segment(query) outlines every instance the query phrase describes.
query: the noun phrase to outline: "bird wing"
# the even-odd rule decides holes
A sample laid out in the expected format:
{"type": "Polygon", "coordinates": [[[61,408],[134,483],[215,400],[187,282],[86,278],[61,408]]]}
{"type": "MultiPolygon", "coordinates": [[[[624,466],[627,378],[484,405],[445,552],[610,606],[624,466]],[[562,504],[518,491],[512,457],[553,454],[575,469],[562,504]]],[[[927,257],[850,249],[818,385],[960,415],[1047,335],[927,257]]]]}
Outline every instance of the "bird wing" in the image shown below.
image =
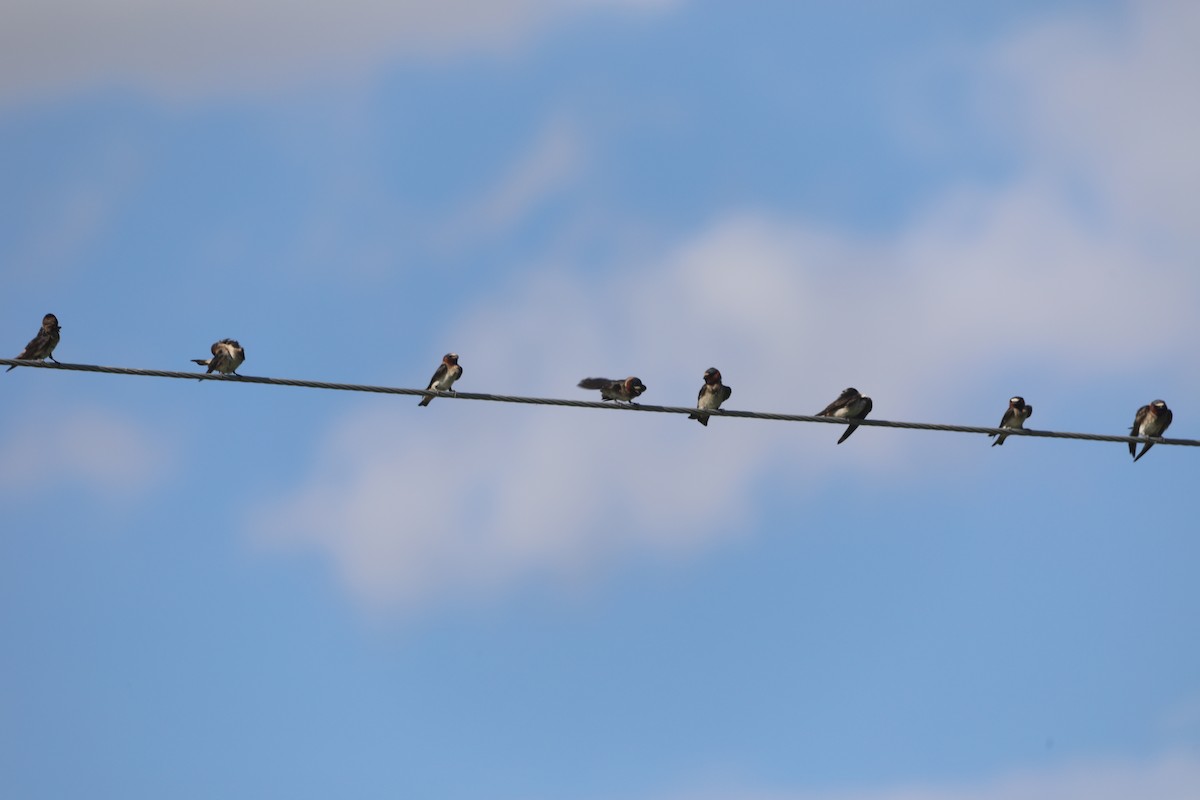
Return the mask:
{"type": "Polygon", "coordinates": [[[842,392],[837,399],[832,402],[819,413],[815,416],[829,416],[838,410],[844,407],[856,396],[852,390],[848,389],[842,392]]]}
{"type": "Polygon", "coordinates": [[[433,389],[435,385],[443,379],[447,373],[448,369],[447,365],[444,362],[439,365],[432,377],[427,387],[427,391],[433,389]]]}
{"type": "MultiPolygon", "coordinates": [[[[1139,408],[1135,415],[1135,419],[1130,429],[1130,436],[1140,436],[1140,430],[1149,411],[1149,405],[1139,408]]],[[[1136,442],[1129,442],[1129,449],[1131,456],[1135,455],[1136,449],[1136,442]]]]}

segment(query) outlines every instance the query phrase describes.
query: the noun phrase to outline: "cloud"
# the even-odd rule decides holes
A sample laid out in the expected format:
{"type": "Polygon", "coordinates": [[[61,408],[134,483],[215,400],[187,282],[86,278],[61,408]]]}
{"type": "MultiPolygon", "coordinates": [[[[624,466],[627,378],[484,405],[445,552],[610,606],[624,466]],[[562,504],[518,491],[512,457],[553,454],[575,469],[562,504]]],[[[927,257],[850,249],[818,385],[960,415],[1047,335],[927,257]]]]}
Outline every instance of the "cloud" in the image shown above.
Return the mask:
{"type": "Polygon", "coordinates": [[[429,424],[444,432],[421,431],[407,412],[368,413],[338,426],[319,450],[311,479],[298,491],[259,510],[250,521],[257,536],[277,545],[302,544],[330,553],[353,591],[371,604],[402,607],[464,595],[475,597],[510,587],[515,579],[582,578],[613,554],[629,550],[671,550],[696,544],[690,527],[705,524],[714,513],[729,523],[752,454],[746,445],[735,448],[732,481],[718,469],[678,470],[679,460],[690,455],[700,464],[706,460],[702,439],[677,434],[656,435],[650,447],[641,446],[646,427],[615,419],[591,424],[566,414],[505,416],[515,409],[466,416],[460,407],[429,412],[442,418],[429,424]]]}
{"type": "Polygon", "coordinates": [[[333,76],[360,73],[401,58],[442,59],[478,52],[491,53],[512,49],[556,22],[582,13],[606,11],[633,12],[659,11],[677,5],[677,0],[454,0],[435,3],[418,0],[352,0],[342,3],[312,2],[301,5],[281,0],[242,3],[225,0],[116,0],[102,4],[88,0],[15,0],[6,6],[4,26],[0,27],[0,99],[37,97],[48,93],[113,86],[129,86],[175,98],[273,89],[333,76]]]}
{"type": "MultiPolygon", "coordinates": [[[[1144,354],[1138,319],[1127,314],[1129,284],[1174,271],[1175,264],[1146,265],[1135,248],[1082,227],[1049,189],[1033,183],[990,197],[954,198],[893,240],[863,244],[852,235],[749,212],[729,215],[648,263],[635,261],[599,276],[552,268],[464,312],[452,334],[466,370],[460,389],[583,397],[573,384],[586,375],[639,375],[649,386],[646,402],[691,405],[705,367],[718,366],[734,389],[731,407],[813,413],[849,384],[873,395],[879,418],[992,424],[1012,390],[1004,380],[987,412],[965,412],[976,383],[1031,364],[1066,373],[1118,375],[1144,354]]],[[[327,433],[304,484],[256,509],[248,523],[255,536],[280,546],[313,548],[330,554],[351,589],[372,604],[410,608],[428,601],[490,593],[539,576],[575,580],[630,554],[688,551],[740,533],[751,521],[757,485],[776,478],[815,492],[850,468],[865,476],[905,475],[917,465],[935,466],[946,439],[913,448],[912,434],[866,429],[835,451],[833,429],[717,419],[706,429],[680,418],[435,401],[431,407],[357,412],[327,433]]],[[[1186,341],[1200,334],[1190,302],[1200,278],[1194,278],[1156,309],[1157,321],[1186,341]]],[[[1179,344],[1153,354],[1164,363],[1184,354],[1179,344]]]]}
{"type": "MultiPolygon", "coordinates": [[[[463,389],[575,397],[580,377],[639,375],[649,386],[646,403],[692,404],[705,367],[718,366],[733,389],[733,408],[814,413],[850,384],[874,397],[876,418],[994,425],[1008,397],[1019,392],[1039,409],[1039,427],[1075,429],[1079,405],[1095,406],[1093,397],[1045,396],[1030,382],[1158,379],[1188,357],[1186,344],[1200,336],[1195,307],[1200,281],[1190,250],[1158,246],[1155,221],[1138,216],[1114,225],[1079,200],[1076,180],[1055,165],[1056,135],[1042,132],[1025,140],[1029,167],[1001,187],[949,186],[896,233],[873,238],[780,212],[731,208],[684,237],[650,252],[620,253],[599,268],[590,253],[555,251],[517,283],[463,307],[444,333],[464,359],[463,389]]],[[[405,609],[504,592],[532,580],[587,580],[617,560],[711,547],[752,527],[759,487],[785,481],[798,493],[817,492],[852,473],[857,480],[901,481],[914,471],[946,469],[946,452],[963,447],[963,439],[865,428],[839,448],[835,429],[717,419],[707,429],[677,418],[438,401],[429,408],[358,412],[333,426],[314,450],[310,472],[296,487],[253,508],[246,525],[253,535],[280,548],[312,549],[328,555],[352,592],[370,604],[405,609]]],[[[567,177],[580,162],[563,129],[552,126],[482,207],[498,225],[518,218],[567,177]]],[[[1020,108],[1033,118],[1042,113],[1047,83],[1025,60],[1004,61],[1004,46],[983,57],[1024,93],[1020,108]]],[[[1075,129],[1078,151],[1104,153],[1111,134],[1083,125],[1075,129]]],[[[1117,207],[1122,184],[1098,178],[1096,201],[1117,207]]],[[[1082,42],[1084,59],[1099,45],[1086,24],[1061,42],[1082,42]]],[[[1112,411],[1111,433],[1123,433],[1135,404],[1112,411]]],[[[1141,46],[1106,52],[1105,59],[1143,59],[1141,46]]],[[[1176,141],[1162,159],[1186,157],[1191,147],[1176,141]]],[[[1107,167],[1099,157],[1078,167],[1100,175],[1107,167]]],[[[1019,49],[1039,37],[1021,33],[1008,46],[1019,49]]],[[[1171,172],[1150,170],[1164,179],[1163,194],[1170,194],[1171,172]]],[[[1041,131],[1043,122],[1030,118],[1022,130],[1041,131]]],[[[1158,72],[1132,70],[1152,83],[1158,72]]]]}
{"type": "Polygon", "coordinates": [[[53,418],[52,424],[16,425],[5,435],[0,452],[0,493],[26,496],[58,491],[65,486],[78,486],[106,500],[120,502],[135,498],[159,483],[174,465],[171,451],[159,437],[134,420],[108,410],[80,408],[64,413],[44,408],[39,411],[44,419],[53,418]]]}
{"type": "Polygon", "coordinates": [[[1200,760],[1193,755],[1180,753],[1139,762],[1116,761],[1073,764],[1058,768],[1017,772],[977,783],[938,786],[922,785],[854,791],[806,792],[704,789],[671,793],[660,800],[814,800],[1127,800],[1131,798],[1153,798],[1157,800],[1188,800],[1193,797],[1200,782],[1200,760]]]}
{"type": "Polygon", "coordinates": [[[1189,156],[1200,136],[1200,102],[1196,101],[1195,81],[1200,72],[1200,51],[1193,45],[1200,36],[1200,5],[1184,0],[1157,2],[1128,2],[1114,16],[1068,15],[1039,25],[1001,44],[984,64],[990,75],[990,95],[1004,97],[991,119],[1001,127],[1016,127],[1042,161],[1039,167],[1051,172],[1067,172],[1107,205],[1108,225],[1135,225],[1184,237],[1191,247],[1197,242],[1195,220],[1200,210],[1200,162],[1189,156]]]}

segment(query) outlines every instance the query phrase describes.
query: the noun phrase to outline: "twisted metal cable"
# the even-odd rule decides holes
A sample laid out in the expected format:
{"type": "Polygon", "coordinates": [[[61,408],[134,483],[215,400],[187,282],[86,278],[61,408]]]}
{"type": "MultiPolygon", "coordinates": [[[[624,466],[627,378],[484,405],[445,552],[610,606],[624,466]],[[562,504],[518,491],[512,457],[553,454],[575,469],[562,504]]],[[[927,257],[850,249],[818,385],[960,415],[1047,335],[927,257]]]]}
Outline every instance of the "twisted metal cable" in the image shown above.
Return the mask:
{"type": "MultiPolygon", "coordinates": [[[[677,414],[692,414],[698,410],[693,407],[679,407],[605,401],[587,401],[462,392],[439,392],[416,389],[252,376],[229,375],[36,361],[0,358],[0,366],[16,366],[71,371],[208,381],[273,385],[328,390],[432,397],[462,400],[677,414]]],[[[1129,436],[912,422],[872,419],[849,419],[803,415],[719,409],[703,411],[708,417],[728,417],[774,421],[816,423],[965,433],[1083,440],[1100,442],[1139,443],[1152,442],[1157,445],[1172,445],[1200,447],[1200,440],[1137,437],[1129,436]]]]}

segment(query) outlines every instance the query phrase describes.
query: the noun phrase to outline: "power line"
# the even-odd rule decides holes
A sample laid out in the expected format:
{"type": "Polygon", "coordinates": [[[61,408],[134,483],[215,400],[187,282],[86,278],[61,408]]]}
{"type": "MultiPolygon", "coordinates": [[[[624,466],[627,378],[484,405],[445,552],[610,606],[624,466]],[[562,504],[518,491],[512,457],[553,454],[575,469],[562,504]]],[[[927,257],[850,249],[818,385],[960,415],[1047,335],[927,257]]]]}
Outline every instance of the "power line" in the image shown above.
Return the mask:
{"type": "MultiPolygon", "coordinates": [[[[0,358],[0,366],[17,366],[69,371],[193,380],[201,380],[285,386],[326,390],[433,397],[462,400],[675,414],[691,414],[697,412],[695,407],[683,407],[499,395],[486,393],[452,392],[434,392],[416,389],[251,376],[227,375],[21,360],[0,358]]],[[[1200,447],[1200,440],[1137,437],[1114,435],[956,425],[869,419],[850,419],[764,412],[719,409],[703,411],[709,417],[727,417],[787,422],[817,423],[965,433],[1083,440],[1100,442],[1137,443],[1152,442],[1157,445],[1172,445],[1200,447]]]]}

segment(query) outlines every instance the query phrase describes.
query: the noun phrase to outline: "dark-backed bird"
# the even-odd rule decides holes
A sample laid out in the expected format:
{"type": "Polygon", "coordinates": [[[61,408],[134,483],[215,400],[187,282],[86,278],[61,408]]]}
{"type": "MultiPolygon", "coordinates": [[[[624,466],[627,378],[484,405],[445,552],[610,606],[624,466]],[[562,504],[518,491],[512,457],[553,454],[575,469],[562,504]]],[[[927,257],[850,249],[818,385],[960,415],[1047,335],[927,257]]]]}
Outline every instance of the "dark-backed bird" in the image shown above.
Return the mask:
{"type": "MultiPolygon", "coordinates": [[[[1026,404],[1022,397],[1016,396],[1010,398],[1009,405],[1004,414],[998,428],[1023,429],[1024,422],[1033,414],[1033,407],[1026,404]]],[[[1002,433],[998,435],[992,432],[988,437],[997,437],[991,446],[1003,445],[1007,435],[1002,433]]]]}
{"type": "MultiPolygon", "coordinates": [[[[705,371],[703,378],[705,382],[700,389],[697,401],[697,408],[701,410],[714,410],[719,408],[723,402],[731,396],[732,388],[723,384],[720,371],[713,366],[705,371]]],[[[710,416],[699,411],[689,415],[689,419],[695,419],[706,427],[710,416]]]]}
{"type": "MultiPolygon", "coordinates": [[[[52,353],[59,343],[61,330],[57,318],[54,314],[46,314],[43,318],[41,328],[34,338],[30,340],[20,355],[16,356],[16,359],[25,360],[44,360],[48,358],[58,364],[52,357],[52,353]]],[[[9,367],[7,371],[15,369],[15,365],[9,367]]]]}
{"type": "MultiPolygon", "coordinates": [[[[1136,413],[1134,422],[1130,430],[1131,436],[1142,437],[1161,437],[1170,425],[1173,419],[1173,414],[1162,399],[1158,399],[1138,409],[1136,413]]],[[[1136,442],[1129,442],[1129,451],[1135,462],[1145,455],[1155,442],[1146,442],[1140,452],[1135,457],[1136,442]]]]}
{"type": "Polygon", "coordinates": [[[579,382],[578,386],[583,389],[594,390],[599,390],[603,401],[617,401],[630,403],[644,392],[647,388],[638,377],[632,376],[623,380],[603,378],[586,378],[579,382]]]}
{"type": "MultiPolygon", "coordinates": [[[[426,391],[450,392],[454,383],[462,376],[463,370],[458,362],[459,356],[455,353],[448,353],[443,358],[441,363],[435,371],[427,387],[426,391]]],[[[418,404],[423,407],[428,405],[434,397],[426,395],[418,404]]]]}
{"type": "MultiPolygon", "coordinates": [[[[855,388],[851,387],[846,389],[831,404],[814,416],[821,416],[848,419],[865,419],[874,407],[871,398],[863,395],[855,388]]],[[[844,442],[857,428],[858,424],[850,424],[838,440],[838,444],[844,442]]]]}

